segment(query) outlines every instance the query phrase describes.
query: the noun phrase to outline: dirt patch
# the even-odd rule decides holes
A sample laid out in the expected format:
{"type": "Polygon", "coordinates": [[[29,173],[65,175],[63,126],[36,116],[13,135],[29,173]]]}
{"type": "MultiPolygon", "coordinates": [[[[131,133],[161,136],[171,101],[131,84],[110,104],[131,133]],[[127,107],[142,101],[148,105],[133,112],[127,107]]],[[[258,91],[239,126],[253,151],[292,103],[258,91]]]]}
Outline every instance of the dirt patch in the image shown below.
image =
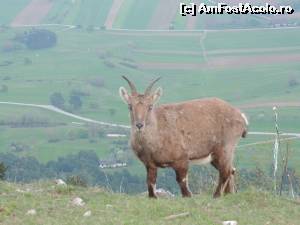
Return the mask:
{"type": "Polygon", "coordinates": [[[47,0],[32,0],[15,18],[11,23],[11,26],[13,26],[34,25],[39,24],[45,17],[51,9],[53,5],[53,1],[47,0]]]}
{"type": "Polygon", "coordinates": [[[139,68],[144,69],[168,69],[175,70],[173,69],[186,70],[191,70],[207,68],[218,68],[222,69],[227,68],[236,68],[249,66],[253,66],[267,64],[285,63],[294,62],[300,62],[300,54],[271,54],[273,55],[249,56],[239,56],[221,57],[217,57],[210,59],[205,63],[187,63],[173,62],[169,63],[153,62],[143,62],[138,65],[139,68]]]}
{"type": "Polygon", "coordinates": [[[125,0],[114,0],[109,12],[107,16],[106,20],[104,24],[107,29],[111,29],[114,22],[117,17],[119,11],[124,1],[125,0]]]}
{"type": "Polygon", "coordinates": [[[148,29],[169,29],[170,25],[172,21],[176,15],[177,11],[179,14],[179,6],[180,0],[161,0],[157,6],[156,10],[155,10],[153,15],[151,19],[148,27],[150,28],[148,29]]]}

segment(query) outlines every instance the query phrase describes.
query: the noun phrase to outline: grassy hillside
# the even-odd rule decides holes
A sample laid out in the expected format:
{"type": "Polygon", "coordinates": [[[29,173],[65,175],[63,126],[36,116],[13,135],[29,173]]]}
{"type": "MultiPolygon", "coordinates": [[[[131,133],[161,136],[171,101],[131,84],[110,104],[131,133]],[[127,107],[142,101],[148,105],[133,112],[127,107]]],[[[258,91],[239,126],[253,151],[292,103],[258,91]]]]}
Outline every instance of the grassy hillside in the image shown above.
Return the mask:
{"type": "Polygon", "coordinates": [[[168,199],[149,200],[145,195],[130,196],[123,194],[112,194],[100,188],[82,188],[70,186],[66,187],[55,186],[53,183],[47,182],[24,185],[17,185],[9,183],[0,182],[1,197],[0,200],[0,220],[1,224],[41,224],[45,225],[50,224],[203,224],[207,225],[212,224],[220,224],[225,220],[236,220],[239,225],[248,224],[256,225],[267,224],[284,224],[294,225],[298,224],[300,215],[300,202],[297,200],[290,200],[262,192],[251,190],[217,199],[213,199],[209,194],[197,195],[190,199],[183,199],[179,197],[168,199]],[[81,197],[86,204],[83,206],[76,206],[72,204],[72,200],[76,197],[81,197]],[[171,215],[175,215],[186,212],[186,216],[168,219],[167,217],[171,215]],[[30,209],[35,209],[36,215],[26,215],[30,209]],[[91,211],[91,215],[87,217],[83,216],[86,211],[91,211]]]}
{"type": "MultiPolygon", "coordinates": [[[[236,106],[242,106],[250,121],[249,131],[274,131],[273,112],[271,106],[247,108],[247,105],[269,102],[275,103],[299,102],[300,80],[299,72],[300,68],[300,29],[291,29],[285,28],[269,30],[260,30],[192,32],[164,32],[96,30],[92,27],[101,27],[105,21],[113,0],[97,1],[85,1],[81,0],[71,1],[53,1],[53,7],[41,23],[51,23],[80,25],[73,29],[62,27],[47,27],[57,34],[58,44],[53,48],[33,51],[13,41],[13,37],[29,29],[0,27],[0,101],[11,101],[38,104],[50,104],[50,96],[55,92],[61,93],[65,101],[65,108],[75,114],[106,122],[129,124],[127,107],[118,96],[118,87],[127,85],[120,75],[126,75],[135,82],[141,92],[153,77],[162,76],[159,84],[165,91],[160,103],[176,102],[191,99],[215,96],[226,100],[236,106]],[[82,107],[76,110],[71,109],[70,98],[75,93],[81,93],[82,107]]],[[[113,139],[105,137],[108,132],[125,133],[129,130],[116,129],[111,131],[105,127],[94,127],[86,123],[76,124],[78,120],[40,109],[17,106],[0,105],[0,152],[12,152],[19,156],[33,156],[43,163],[84,150],[94,150],[102,160],[122,150],[115,142],[127,143],[129,137],[113,139]],[[47,123],[47,126],[25,126],[15,125],[31,121],[47,123]],[[22,146],[23,151],[14,152],[14,145],[22,146]],[[95,130],[102,132],[102,136],[93,134],[95,130]]],[[[249,135],[247,139],[242,140],[237,150],[236,163],[238,168],[254,168],[258,165],[267,170],[271,167],[273,145],[271,136],[249,135]],[[250,146],[248,144],[269,140],[269,143],[250,146]]],[[[157,0],[150,1],[124,0],[113,24],[113,28],[147,29],[162,2],[157,0]]],[[[299,132],[300,122],[299,107],[279,107],[279,124],[281,132],[299,132]]],[[[26,0],[14,0],[1,3],[0,24],[9,24],[13,19],[30,1],[26,0]]],[[[233,17],[203,17],[197,16],[194,28],[218,28],[225,27],[232,22],[233,17]]],[[[296,168],[298,175],[300,166],[299,140],[290,141],[291,157],[289,166],[296,168]]],[[[189,19],[176,14],[172,22],[176,29],[185,29],[189,19]]],[[[251,19],[265,24],[265,19],[259,17],[251,18],[247,17],[239,18],[242,23],[235,23],[235,27],[240,27],[251,19]]],[[[142,173],[141,164],[135,159],[128,169],[131,173],[142,173]]]]}
{"type": "MultiPolygon", "coordinates": [[[[82,108],[73,113],[102,121],[129,124],[128,111],[118,95],[118,87],[127,85],[120,77],[125,74],[136,83],[138,89],[142,91],[152,77],[163,76],[159,84],[165,90],[161,103],[174,102],[197,98],[215,96],[222,98],[237,106],[263,102],[282,102],[299,101],[300,81],[299,73],[300,69],[299,61],[289,57],[298,57],[300,53],[299,29],[268,30],[225,32],[227,31],[208,32],[205,41],[206,59],[199,41],[203,34],[202,32],[187,33],[181,32],[167,33],[94,31],[88,32],[83,29],[64,30],[64,28],[51,28],[58,36],[58,45],[50,49],[32,51],[23,47],[19,50],[10,52],[2,52],[0,56],[0,64],[10,60],[10,65],[0,67],[0,84],[7,86],[8,90],[0,93],[0,101],[11,101],[40,104],[50,104],[49,96],[55,92],[61,92],[65,100],[66,107],[69,107],[69,98],[74,91],[84,93],[82,108]],[[97,79],[103,82],[101,86],[93,85],[97,79]],[[291,79],[295,81],[297,85],[290,86],[291,79]]],[[[43,163],[71,153],[76,153],[82,150],[93,150],[100,156],[105,158],[111,154],[114,140],[103,137],[79,139],[73,138],[72,134],[82,132],[88,133],[90,129],[88,125],[74,125],[72,122],[77,120],[46,111],[23,107],[1,105],[1,121],[14,121],[31,116],[53,123],[63,123],[44,128],[0,126],[0,152],[11,152],[11,143],[17,142],[28,147],[26,151],[16,153],[21,156],[35,156],[43,163]]],[[[255,168],[257,164],[270,169],[272,157],[272,142],[268,144],[237,148],[237,167],[255,168]]],[[[271,107],[260,107],[251,109],[244,109],[250,120],[250,131],[274,131],[273,113],[271,107]]],[[[299,111],[297,107],[279,108],[279,124],[282,132],[299,132],[299,111]]],[[[291,166],[299,168],[299,140],[295,140],[291,142],[292,153],[291,166]]],[[[0,38],[2,44],[8,42],[18,33],[23,32],[23,29],[3,29],[0,38]]],[[[262,141],[271,140],[272,136],[257,136],[249,135],[247,139],[242,140],[241,145],[262,141]]],[[[141,165],[135,160],[134,165],[128,169],[134,172],[141,165]]],[[[121,139],[126,141],[128,137],[121,139]]]]}

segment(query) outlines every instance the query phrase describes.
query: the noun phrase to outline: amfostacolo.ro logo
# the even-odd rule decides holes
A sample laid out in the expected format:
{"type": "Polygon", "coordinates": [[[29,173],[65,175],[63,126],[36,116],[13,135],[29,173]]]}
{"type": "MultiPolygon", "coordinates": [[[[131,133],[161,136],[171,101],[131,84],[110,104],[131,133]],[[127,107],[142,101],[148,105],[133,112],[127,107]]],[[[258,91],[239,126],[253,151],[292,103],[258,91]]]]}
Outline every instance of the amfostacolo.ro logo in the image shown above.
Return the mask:
{"type": "Polygon", "coordinates": [[[275,15],[276,14],[280,15],[285,14],[293,14],[294,10],[292,6],[288,5],[276,6],[267,3],[263,5],[254,5],[250,3],[240,3],[236,5],[229,5],[225,3],[215,3],[211,1],[209,1],[213,3],[210,5],[203,3],[198,4],[194,3],[190,3],[188,4],[184,3],[180,3],[180,12],[182,16],[186,16],[188,15],[195,16],[198,14],[271,14],[275,15]]]}

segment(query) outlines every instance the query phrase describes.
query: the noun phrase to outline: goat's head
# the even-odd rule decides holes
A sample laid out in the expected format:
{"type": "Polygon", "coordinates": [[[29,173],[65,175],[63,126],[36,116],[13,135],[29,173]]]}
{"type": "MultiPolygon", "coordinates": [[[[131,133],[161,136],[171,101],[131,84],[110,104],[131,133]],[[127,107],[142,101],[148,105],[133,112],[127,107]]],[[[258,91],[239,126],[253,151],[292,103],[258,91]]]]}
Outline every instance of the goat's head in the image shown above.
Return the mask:
{"type": "Polygon", "coordinates": [[[151,82],[151,83],[147,88],[144,93],[145,94],[139,94],[136,89],[135,85],[127,78],[124,76],[122,76],[128,83],[131,90],[131,94],[130,95],[124,87],[120,87],[119,92],[120,95],[123,100],[128,106],[130,112],[131,122],[132,127],[133,127],[138,130],[136,131],[141,131],[151,122],[151,118],[153,107],[158,101],[161,95],[162,95],[162,91],[161,87],[157,88],[155,92],[151,92],[151,90],[153,86],[160,78],[158,78],[151,82]]]}

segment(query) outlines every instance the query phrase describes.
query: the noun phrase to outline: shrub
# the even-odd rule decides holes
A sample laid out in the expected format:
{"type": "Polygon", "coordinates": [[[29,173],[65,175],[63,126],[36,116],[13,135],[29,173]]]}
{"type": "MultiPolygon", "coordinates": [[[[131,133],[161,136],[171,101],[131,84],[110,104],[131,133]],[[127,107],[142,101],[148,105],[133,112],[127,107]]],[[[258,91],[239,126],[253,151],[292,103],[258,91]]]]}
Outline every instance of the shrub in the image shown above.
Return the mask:
{"type": "Polygon", "coordinates": [[[44,29],[33,29],[30,31],[26,31],[22,34],[17,34],[14,39],[15,40],[20,42],[24,44],[30,49],[36,49],[49,48],[55,46],[57,42],[57,37],[55,33],[51,31],[44,29]]]}
{"type": "Polygon", "coordinates": [[[76,110],[77,110],[81,108],[82,106],[82,101],[80,97],[81,96],[76,95],[72,95],[71,97],[70,95],[69,103],[75,111],[76,110]]]}
{"type": "Polygon", "coordinates": [[[87,187],[87,183],[85,179],[84,179],[78,175],[72,175],[74,176],[70,176],[68,177],[66,183],[67,181],[67,184],[75,186],[87,187]]]}
{"type": "Polygon", "coordinates": [[[65,100],[61,93],[57,92],[56,92],[52,94],[51,93],[50,100],[51,105],[55,106],[56,107],[62,109],[64,109],[65,100]]]}
{"type": "Polygon", "coordinates": [[[289,87],[294,87],[299,85],[299,81],[297,79],[293,78],[292,78],[290,79],[289,79],[288,83],[289,87]]]}
{"type": "Polygon", "coordinates": [[[5,176],[5,173],[7,169],[5,165],[3,165],[5,164],[1,162],[0,165],[0,180],[4,180],[5,176]]]}

